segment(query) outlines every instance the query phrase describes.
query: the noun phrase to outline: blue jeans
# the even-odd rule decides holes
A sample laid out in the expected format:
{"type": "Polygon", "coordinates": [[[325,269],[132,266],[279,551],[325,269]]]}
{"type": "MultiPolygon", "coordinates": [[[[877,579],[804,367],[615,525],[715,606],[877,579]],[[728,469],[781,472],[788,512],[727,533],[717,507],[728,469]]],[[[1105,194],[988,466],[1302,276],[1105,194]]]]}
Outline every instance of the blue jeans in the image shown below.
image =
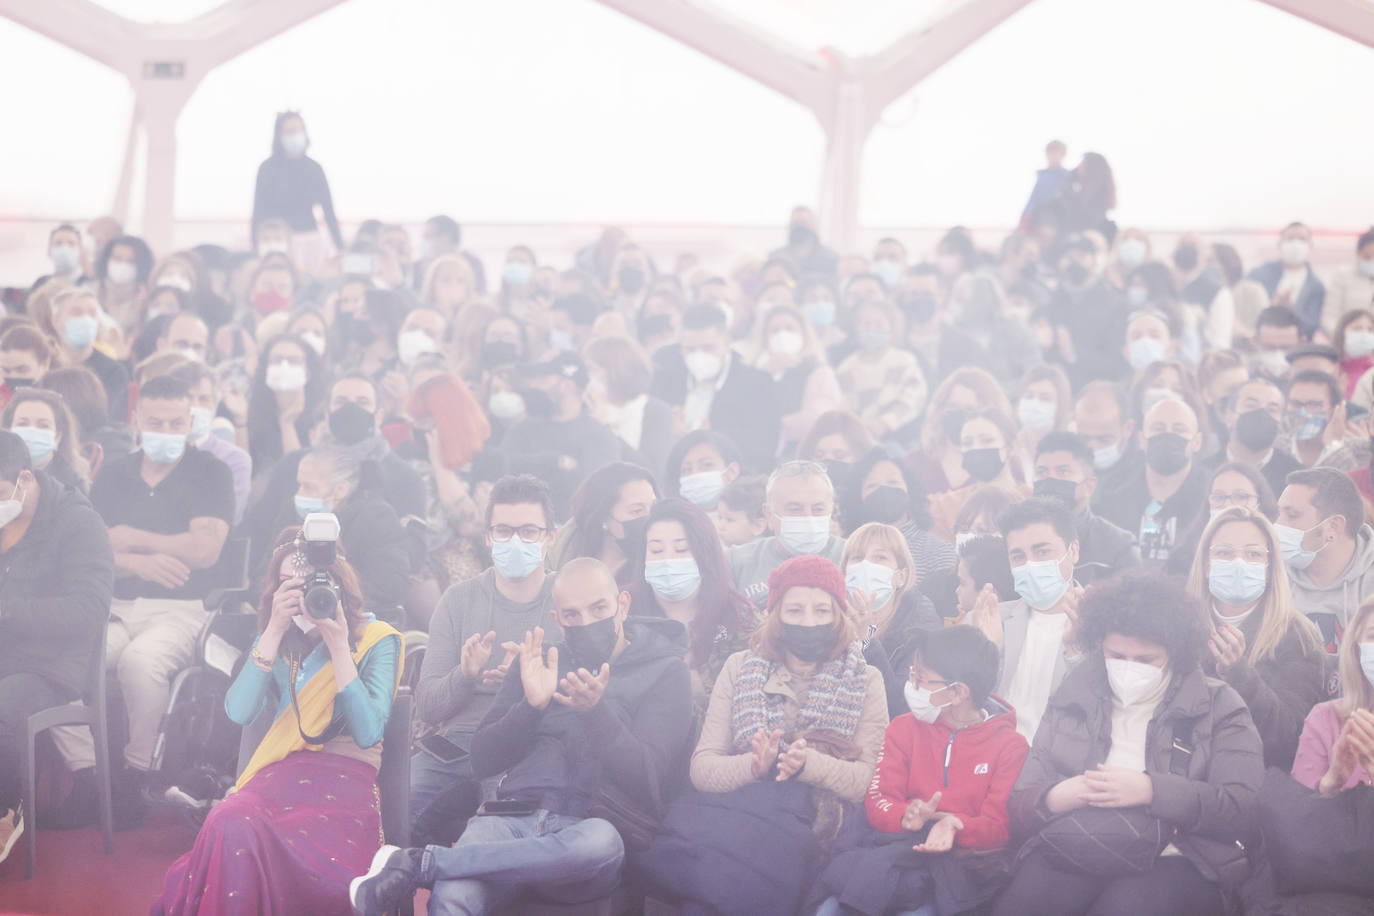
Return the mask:
{"type": "MultiPolygon", "coordinates": [[[[838,897],[832,897],[826,899],[818,908],[813,916],[841,916],[845,911],[840,905],[838,897]]],[[[926,904],[917,909],[901,911],[894,914],[894,916],[940,916],[933,904],[926,904]]]]}
{"type": "Polygon", "coordinates": [[[423,749],[412,755],[410,767],[410,804],[412,821],[418,820],[434,800],[442,793],[460,782],[474,780],[469,757],[453,763],[442,763],[423,749]]]}
{"type": "Polygon", "coordinates": [[[473,818],[454,847],[426,846],[422,859],[419,883],[433,886],[427,913],[433,916],[476,916],[507,904],[530,891],[541,899],[570,904],[592,901],[609,893],[618,885],[625,848],[615,828],[605,819],[562,816],[543,810],[520,817],[486,816],[473,818]]]}

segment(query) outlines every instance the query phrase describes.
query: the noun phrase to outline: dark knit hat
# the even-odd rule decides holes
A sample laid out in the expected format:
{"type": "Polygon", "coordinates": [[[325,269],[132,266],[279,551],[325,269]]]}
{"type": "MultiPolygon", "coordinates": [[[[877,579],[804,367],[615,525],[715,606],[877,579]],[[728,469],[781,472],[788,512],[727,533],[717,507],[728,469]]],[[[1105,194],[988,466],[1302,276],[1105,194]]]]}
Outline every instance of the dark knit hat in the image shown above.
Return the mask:
{"type": "Polygon", "coordinates": [[[847,610],[845,575],[834,563],[823,557],[815,555],[801,555],[789,559],[772,571],[768,579],[768,611],[773,611],[789,589],[795,587],[813,587],[822,589],[828,592],[842,611],[847,610]]]}

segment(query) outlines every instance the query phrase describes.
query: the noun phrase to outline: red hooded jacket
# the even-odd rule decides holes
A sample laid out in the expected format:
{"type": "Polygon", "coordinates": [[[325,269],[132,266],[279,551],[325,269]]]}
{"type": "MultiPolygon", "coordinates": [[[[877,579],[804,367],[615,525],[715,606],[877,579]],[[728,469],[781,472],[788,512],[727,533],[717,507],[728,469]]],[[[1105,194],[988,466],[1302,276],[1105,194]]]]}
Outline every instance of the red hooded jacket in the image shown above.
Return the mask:
{"type": "Polygon", "coordinates": [[[911,800],[929,800],[936,791],[942,793],[937,810],[957,816],[964,825],[955,835],[955,846],[988,850],[1005,846],[1009,838],[1007,802],[1029,752],[1028,742],[1015,731],[1015,711],[1003,701],[990,695],[985,706],[990,718],[953,733],[941,719],[932,724],[920,722],[909,712],[890,722],[865,801],[869,823],[876,829],[891,833],[902,833],[901,820],[911,800]]]}

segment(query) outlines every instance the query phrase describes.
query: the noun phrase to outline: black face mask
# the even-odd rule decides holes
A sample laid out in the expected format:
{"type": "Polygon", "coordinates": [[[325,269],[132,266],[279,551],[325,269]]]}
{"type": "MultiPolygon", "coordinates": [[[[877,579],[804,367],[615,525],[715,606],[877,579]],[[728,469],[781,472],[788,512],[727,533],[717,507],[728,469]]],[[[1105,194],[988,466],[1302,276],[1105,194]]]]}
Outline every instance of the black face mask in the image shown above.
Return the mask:
{"type": "Polygon", "coordinates": [[[884,486],[876,489],[862,499],[862,516],[865,522],[876,522],[892,525],[899,523],[910,512],[911,498],[907,492],[892,486],[884,486]]]}
{"type": "Polygon", "coordinates": [[[783,622],[780,629],[779,640],[780,646],[802,662],[815,663],[823,661],[835,649],[836,633],[834,626],[827,624],[808,626],[783,622]]]}
{"type": "Polygon", "coordinates": [[[1236,420],[1234,433],[1237,442],[1250,451],[1264,451],[1272,446],[1279,432],[1279,422],[1269,413],[1261,409],[1255,409],[1239,415],[1236,420]]]}
{"type": "Polygon", "coordinates": [[[565,627],[564,632],[564,641],[568,650],[571,663],[594,674],[598,671],[603,663],[609,662],[619,637],[616,627],[615,615],[585,625],[565,627]]]}
{"type": "Polygon", "coordinates": [[[541,389],[529,388],[523,388],[518,391],[524,402],[526,415],[533,418],[550,419],[554,417],[557,411],[557,406],[551,395],[541,389]]]}
{"type": "Polygon", "coordinates": [[[646,275],[644,270],[640,268],[627,266],[620,269],[617,276],[617,284],[620,291],[630,295],[637,295],[643,288],[646,281],[646,275]]]}
{"type": "Polygon", "coordinates": [[[357,404],[347,403],[330,413],[328,420],[329,430],[334,440],[343,446],[352,446],[370,437],[375,429],[375,416],[357,404]]]}
{"type": "Polygon", "coordinates": [[[1178,473],[1188,466],[1190,459],[1187,450],[1189,441],[1180,435],[1172,433],[1159,433],[1146,440],[1146,461],[1148,466],[1158,474],[1168,476],[1178,473]]]}
{"type": "Polygon", "coordinates": [[[350,313],[340,312],[336,317],[343,339],[364,347],[371,345],[375,339],[375,335],[371,326],[371,322],[364,318],[360,318],[350,313]]]}
{"type": "Polygon", "coordinates": [[[1088,269],[1081,264],[1074,262],[1061,269],[1060,274],[1062,280],[1068,285],[1076,288],[1084,286],[1087,282],[1090,275],[1088,269]]]}
{"type": "Polygon", "coordinates": [[[519,360],[519,353],[516,345],[508,341],[490,341],[483,344],[481,350],[481,361],[484,368],[493,369],[515,365],[519,360]]]}
{"type": "Polygon", "coordinates": [[[998,448],[969,449],[963,453],[962,467],[974,479],[984,483],[989,482],[998,476],[1005,465],[1005,459],[998,448]]]}
{"type": "Polygon", "coordinates": [[[968,416],[968,412],[960,408],[947,408],[942,414],[940,419],[942,430],[947,440],[957,448],[960,443],[962,428],[968,416]]]}
{"type": "Polygon", "coordinates": [[[22,388],[30,387],[35,385],[35,380],[20,378],[4,377],[5,384],[12,392],[22,388]]]}
{"type": "Polygon", "coordinates": [[[1174,264],[1181,273],[1191,273],[1197,266],[1200,255],[1195,244],[1181,244],[1175,250],[1173,257],[1174,264]]]}
{"type": "Polygon", "coordinates": [[[644,551],[647,531],[649,520],[648,515],[620,523],[625,533],[623,537],[617,538],[617,543],[624,555],[629,558],[634,558],[644,551]]]}
{"type": "Polygon", "coordinates": [[[937,307],[937,299],[929,293],[910,293],[901,297],[898,303],[900,308],[914,321],[918,323],[928,322],[934,315],[937,307]]]}
{"type": "Polygon", "coordinates": [[[1076,505],[1076,491],[1078,486],[1075,482],[1052,478],[1044,478],[1034,482],[1032,494],[1036,497],[1042,497],[1057,500],[1072,510],[1076,505]]]}
{"type": "Polygon", "coordinates": [[[788,238],[788,245],[793,248],[802,247],[817,240],[816,233],[804,225],[796,224],[789,227],[788,238]]]}

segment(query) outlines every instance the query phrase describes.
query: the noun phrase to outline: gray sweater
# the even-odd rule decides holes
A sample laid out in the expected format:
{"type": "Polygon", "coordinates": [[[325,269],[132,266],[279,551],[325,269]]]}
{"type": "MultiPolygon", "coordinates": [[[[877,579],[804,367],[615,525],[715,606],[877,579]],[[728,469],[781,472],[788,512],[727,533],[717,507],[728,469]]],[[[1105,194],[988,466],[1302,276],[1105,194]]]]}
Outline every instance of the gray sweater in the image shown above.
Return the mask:
{"type": "Polygon", "coordinates": [[[463,643],[473,634],[496,633],[495,645],[483,670],[498,667],[506,656],[500,645],[507,641],[521,641],[526,631],[537,625],[547,628],[551,626],[553,576],[549,574],[537,598],[532,602],[524,604],[509,601],[497,591],[495,570],[489,568],[478,576],[450,587],[441,598],[431,621],[429,641],[416,694],[417,714],[422,721],[433,725],[461,747],[467,748],[474,732],[491,704],[498,688],[483,688],[479,679],[464,676],[460,664],[463,643]]]}
{"type": "MultiPolygon", "coordinates": [[[[751,601],[756,611],[761,612],[768,606],[768,578],[771,572],[792,556],[774,536],[766,536],[745,544],[735,546],[726,551],[731,576],[736,587],[751,601]]],[[[838,565],[842,558],[846,540],[832,535],[818,554],[838,565]]]]}

